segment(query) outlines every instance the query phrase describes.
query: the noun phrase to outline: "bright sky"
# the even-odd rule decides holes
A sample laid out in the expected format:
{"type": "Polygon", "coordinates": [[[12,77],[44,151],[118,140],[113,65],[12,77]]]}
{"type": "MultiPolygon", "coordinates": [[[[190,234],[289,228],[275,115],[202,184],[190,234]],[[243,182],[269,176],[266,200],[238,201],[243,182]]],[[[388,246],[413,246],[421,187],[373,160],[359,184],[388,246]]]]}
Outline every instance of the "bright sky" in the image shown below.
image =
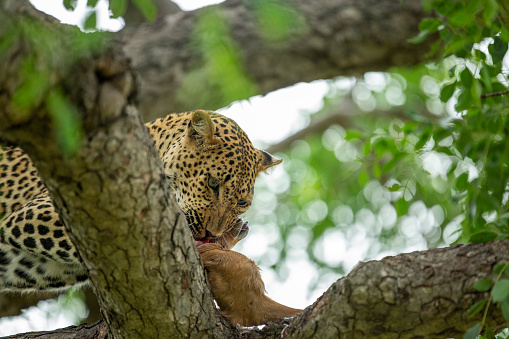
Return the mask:
{"type": "MultiPolygon", "coordinates": [[[[327,93],[328,87],[324,81],[318,81],[310,84],[303,83],[271,93],[263,97],[259,96],[243,101],[232,104],[229,108],[220,110],[221,113],[235,120],[246,132],[256,147],[260,148],[268,144],[278,143],[308,124],[308,115],[302,112],[315,112],[321,108],[323,96],[327,93]]],[[[308,295],[308,284],[317,273],[310,263],[303,259],[295,258],[289,266],[289,277],[284,281],[279,281],[271,269],[262,267],[262,275],[268,295],[275,300],[286,305],[297,308],[305,308],[313,302],[325,291],[323,290],[308,295]]],[[[73,317],[65,312],[57,312],[60,306],[58,302],[51,301],[42,303],[40,308],[30,308],[23,317],[15,320],[0,319],[0,336],[29,331],[49,330],[73,324],[73,317]]],[[[86,1],[79,0],[76,12],[67,11],[62,5],[62,0],[31,0],[35,7],[56,17],[62,22],[70,24],[78,24],[86,11],[86,1]]],[[[249,236],[243,241],[246,252],[253,251],[260,249],[260,244],[268,243],[267,235],[252,229],[249,236]]],[[[180,0],[175,2],[180,5],[183,10],[191,10],[223,1],[180,0]]],[[[104,14],[97,18],[98,26],[104,29],[119,30],[123,24],[122,20],[111,20],[104,14]]],[[[97,4],[106,10],[101,13],[106,13],[107,5],[105,1],[101,0],[97,4]]],[[[338,278],[323,282],[326,287],[338,278]]],[[[277,170],[272,173],[277,178],[277,170]]]]}

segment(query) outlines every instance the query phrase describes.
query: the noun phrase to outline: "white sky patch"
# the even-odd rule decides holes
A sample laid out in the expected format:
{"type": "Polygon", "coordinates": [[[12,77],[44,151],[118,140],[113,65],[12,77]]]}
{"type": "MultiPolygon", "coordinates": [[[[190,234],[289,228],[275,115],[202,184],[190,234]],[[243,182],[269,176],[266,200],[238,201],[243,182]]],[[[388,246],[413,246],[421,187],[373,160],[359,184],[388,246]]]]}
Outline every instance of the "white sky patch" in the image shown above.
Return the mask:
{"type": "Polygon", "coordinates": [[[315,112],[323,107],[323,98],[328,91],[328,86],[326,81],[316,81],[311,83],[300,83],[293,86],[275,91],[263,96],[258,96],[245,100],[235,102],[229,107],[219,110],[220,113],[236,121],[239,125],[247,134],[256,147],[279,142],[306,126],[309,122],[309,115],[301,114],[304,112],[315,112]]]}
{"type": "Polygon", "coordinates": [[[218,4],[224,1],[225,0],[171,0],[175,3],[183,10],[186,11],[190,11],[203,7],[218,4]]]}
{"type": "MultiPolygon", "coordinates": [[[[76,25],[82,28],[83,27],[82,23],[86,15],[89,10],[86,5],[86,1],[78,0],[75,11],[68,11],[63,5],[63,0],[30,0],[30,1],[34,7],[53,16],[63,23],[67,24],[76,25]]],[[[109,17],[108,2],[104,0],[99,0],[96,6],[97,8],[97,27],[102,30],[113,31],[119,31],[124,25],[123,19],[114,19],[109,17]]]]}

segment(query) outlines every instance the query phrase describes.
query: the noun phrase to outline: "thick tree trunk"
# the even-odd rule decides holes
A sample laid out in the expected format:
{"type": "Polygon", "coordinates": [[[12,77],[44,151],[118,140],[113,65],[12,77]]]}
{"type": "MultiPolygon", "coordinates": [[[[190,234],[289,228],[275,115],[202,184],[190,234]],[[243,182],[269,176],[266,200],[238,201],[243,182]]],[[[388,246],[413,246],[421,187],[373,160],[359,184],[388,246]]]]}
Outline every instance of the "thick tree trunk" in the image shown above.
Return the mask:
{"type": "Polygon", "coordinates": [[[50,192],[61,217],[66,225],[72,225],[72,229],[67,228],[89,273],[111,336],[115,338],[131,338],[182,337],[204,335],[221,337],[226,326],[221,326],[224,319],[217,317],[210,292],[206,287],[204,272],[185,220],[171,193],[151,137],[139,117],[135,107],[129,104],[136,88],[132,71],[121,51],[114,47],[91,50],[75,50],[84,37],[75,28],[56,25],[17,0],[3,2],[0,32],[19,34],[1,55],[0,78],[1,105],[0,114],[0,135],[3,140],[20,145],[32,158],[50,192]],[[64,106],[67,99],[79,110],[79,123],[83,130],[84,138],[78,153],[72,156],[63,156],[55,137],[64,127],[52,122],[52,105],[56,102],[64,106]],[[32,63],[38,70],[49,74],[48,83],[42,84],[40,102],[31,102],[32,107],[16,104],[17,91],[35,74],[25,74],[26,62],[32,63]],[[30,34],[35,29],[42,39],[51,37],[63,50],[43,52],[30,34]]]}
{"type": "MultiPolygon", "coordinates": [[[[475,282],[482,279],[495,279],[491,269],[498,263],[509,261],[509,240],[480,244],[458,245],[450,247],[410,253],[373,261],[359,263],[347,276],[337,281],[315,303],[293,319],[270,324],[262,329],[243,329],[238,331],[232,328],[230,334],[243,338],[404,338],[443,338],[462,337],[467,329],[480,321],[481,313],[471,318],[467,314],[468,309],[475,303],[489,297],[489,292],[481,293],[472,288],[475,282]]],[[[72,327],[62,330],[51,332],[17,335],[8,338],[58,338],[57,333],[74,333],[77,337],[102,338],[99,333],[104,326],[99,323],[92,329],[88,326],[72,327]]],[[[505,321],[499,309],[492,304],[488,312],[487,325],[496,331],[505,327],[505,321]]]]}
{"type": "Polygon", "coordinates": [[[383,71],[393,67],[414,65],[422,61],[430,45],[408,43],[407,39],[417,35],[419,21],[428,14],[423,9],[421,0],[396,1],[392,0],[350,0],[322,1],[294,0],[288,1],[295,11],[288,10],[293,16],[292,34],[288,40],[270,41],[263,38],[251,0],[228,0],[221,4],[190,12],[177,12],[153,24],[146,24],[126,31],[124,48],[140,78],[141,86],[139,94],[140,112],[147,121],[174,111],[185,111],[200,108],[213,110],[227,105],[217,79],[199,78],[200,83],[184,90],[183,86],[191,76],[205,72],[204,57],[196,47],[195,24],[204,13],[214,9],[219,17],[229,25],[231,36],[241,56],[240,62],[257,89],[257,94],[263,94],[298,83],[343,76],[361,75],[369,71],[383,71]]]}

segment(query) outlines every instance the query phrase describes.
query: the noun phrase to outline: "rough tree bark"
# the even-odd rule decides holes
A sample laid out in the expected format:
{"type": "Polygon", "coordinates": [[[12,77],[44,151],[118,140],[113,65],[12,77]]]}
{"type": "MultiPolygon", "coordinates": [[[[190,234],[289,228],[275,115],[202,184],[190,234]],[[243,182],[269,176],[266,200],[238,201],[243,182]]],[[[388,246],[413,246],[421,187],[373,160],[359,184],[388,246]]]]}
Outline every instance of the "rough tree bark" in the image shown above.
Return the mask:
{"type": "Polygon", "coordinates": [[[48,188],[65,224],[73,227],[68,229],[93,282],[110,335],[115,338],[142,338],[204,336],[225,336],[221,318],[216,315],[210,293],[206,287],[204,273],[184,217],[169,191],[169,187],[151,137],[130,102],[136,88],[133,74],[125,57],[117,45],[93,51],[75,50],[80,33],[73,27],[61,27],[21,2],[16,0],[3,2],[0,32],[7,34],[17,28],[18,35],[1,55],[0,78],[0,136],[3,141],[19,144],[31,156],[48,188]],[[71,100],[79,111],[84,137],[79,153],[71,157],[64,157],[54,136],[58,126],[51,123],[51,102],[48,98],[62,101],[71,100]],[[16,103],[17,89],[28,80],[24,69],[28,60],[38,70],[51,73],[40,101],[24,107],[16,103]],[[57,41],[65,55],[48,55],[37,49],[38,45],[31,38],[29,29],[34,29],[57,41]],[[13,26],[29,22],[30,27],[13,26]],[[32,19],[39,19],[35,26],[32,19]]]}
{"type": "MultiPolygon", "coordinates": [[[[243,329],[235,336],[246,339],[263,338],[434,338],[462,337],[467,329],[480,321],[481,315],[469,318],[467,311],[476,301],[489,298],[489,292],[479,293],[473,288],[473,284],[479,279],[494,279],[492,269],[495,264],[509,260],[509,240],[481,244],[457,245],[450,247],[410,253],[368,262],[359,263],[347,276],[337,281],[313,304],[292,320],[272,323],[262,329],[243,329]]],[[[69,337],[78,333],[80,338],[103,338],[96,333],[105,333],[105,324],[100,322],[92,326],[77,326],[51,332],[41,332],[11,336],[9,339],[52,338],[69,337]]],[[[502,329],[506,323],[499,309],[492,305],[487,318],[487,325],[496,330],[502,329]]]]}
{"type": "MultiPolygon", "coordinates": [[[[17,37],[4,45],[0,55],[0,140],[21,145],[34,160],[88,269],[102,308],[105,323],[66,330],[79,336],[81,329],[92,329],[94,338],[104,337],[106,327],[111,338],[130,337],[236,337],[257,338],[282,336],[306,338],[313,334],[318,337],[365,336],[437,337],[459,335],[477,320],[465,318],[466,309],[487,295],[475,292],[471,286],[475,280],[488,277],[494,263],[509,260],[509,241],[463,246],[404,255],[382,261],[361,264],[347,277],[334,284],[324,296],[290,323],[276,323],[259,330],[240,330],[232,327],[215,311],[199,260],[184,219],[170,193],[157,155],[137,113],[135,97],[151,110],[163,114],[157,107],[171,107],[166,100],[173,100],[165,91],[147,94],[147,79],[164,64],[148,67],[149,62],[136,61],[136,54],[140,55],[141,35],[121,45],[113,42],[106,47],[89,50],[77,49],[75,37],[81,34],[73,28],[63,26],[32,9],[27,1],[5,0],[0,7],[0,34],[8,34],[13,25],[29,22],[39,31],[51,33],[52,44],[49,54],[40,52],[37,43],[28,39],[28,30],[16,31],[17,37]],[[84,136],[82,148],[72,157],[63,156],[54,135],[59,132],[52,121],[50,97],[69,101],[77,108],[84,136]],[[17,89],[28,80],[24,70],[28,59],[36,71],[49,74],[38,96],[27,106],[14,105],[17,89]],[[137,97],[135,75],[122,49],[134,58],[134,66],[142,75],[141,95],[137,97]],[[405,314],[403,325],[399,320],[405,314]]],[[[419,1],[392,2],[346,1],[323,1],[296,3],[308,19],[308,32],[315,32],[318,36],[299,37],[282,47],[258,41],[258,45],[241,45],[240,40],[251,37],[258,38],[243,1],[228,2],[220,7],[231,20],[250,74],[259,86],[261,93],[297,81],[333,76],[349,69],[353,72],[381,69],[394,65],[418,62],[423,57],[414,46],[403,48],[405,39],[415,34],[415,27],[422,14],[419,1]],[[294,68],[264,67],[275,61],[276,55],[294,68]],[[376,16],[376,7],[390,9],[385,18],[376,16]],[[306,40],[315,40],[315,45],[309,46],[306,40]]],[[[184,41],[180,47],[185,65],[174,60],[167,67],[176,74],[199,67],[200,59],[184,41]]],[[[156,31],[166,24],[180,22],[183,30],[193,13],[178,13],[154,25],[156,31]]],[[[490,318],[492,327],[497,329],[505,324],[499,312],[492,308],[490,318]]],[[[164,84],[175,90],[179,85],[179,78],[167,77],[164,84]]],[[[147,39],[148,25],[145,29],[145,53],[157,39],[147,39]]],[[[169,33],[169,50],[179,50],[169,33]]]]}
{"type": "MultiPolygon", "coordinates": [[[[212,8],[230,25],[230,33],[240,52],[247,76],[254,82],[260,95],[301,82],[330,78],[340,75],[346,76],[361,75],[365,72],[386,70],[391,67],[413,65],[423,61],[429,46],[425,44],[411,44],[406,41],[418,33],[418,23],[426,16],[420,0],[397,1],[387,0],[363,0],[319,1],[293,0],[289,2],[304,20],[304,25],[296,24],[293,35],[289,40],[282,42],[266,41],[261,34],[250,0],[229,0],[212,8]]],[[[140,111],[147,121],[174,111],[194,110],[198,107],[213,110],[231,104],[222,100],[223,96],[214,79],[204,79],[196,89],[199,93],[188,93],[184,96],[180,95],[182,86],[187,77],[203,68],[203,57],[196,48],[193,39],[193,26],[209,7],[195,11],[175,13],[158,22],[126,30],[124,36],[124,49],[140,77],[141,86],[139,95],[140,111]]]]}

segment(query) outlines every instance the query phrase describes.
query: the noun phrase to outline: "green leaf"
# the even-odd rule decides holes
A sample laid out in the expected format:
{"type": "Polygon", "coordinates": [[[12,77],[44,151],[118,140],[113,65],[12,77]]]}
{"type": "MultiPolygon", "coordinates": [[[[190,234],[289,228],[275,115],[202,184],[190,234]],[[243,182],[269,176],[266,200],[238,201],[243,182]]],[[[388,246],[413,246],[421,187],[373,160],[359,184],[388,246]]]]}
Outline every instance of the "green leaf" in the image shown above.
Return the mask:
{"type": "Polygon", "coordinates": [[[455,71],[457,67],[457,65],[455,65],[451,67],[448,71],[448,73],[449,77],[453,77],[455,75],[455,71]]]}
{"type": "Polygon", "coordinates": [[[493,91],[491,77],[489,73],[489,69],[487,68],[491,67],[485,64],[484,64],[481,69],[480,72],[480,78],[486,88],[487,93],[488,92],[492,92],[493,91]]]}
{"type": "Polygon", "coordinates": [[[370,153],[371,149],[371,143],[370,141],[366,141],[363,148],[363,153],[364,155],[368,155],[370,153]]]}
{"type": "Polygon", "coordinates": [[[376,178],[380,178],[382,173],[382,171],[381,167],[379,163],[376,163],[373,167],[373,174],[374,174],[376,178]]]}
{"type": "Polygon", "coordinates": [[[112,12],[112,18],[116,18],[120,17],[124,15],[127,7],[127,1],[125,0],[110,0],[109,3],[109,7],[112,12]]]}
{"type": "Polygon", "coordinates": [[[471,235],[468,242],[471,243],[480,243],[489,242],[494,240],[497,239],[498,235],[497,233],[488,231],[483,231],[481,232],[475,233],[471,235]]]}
{"type": "Polygon", "coordinates": [[[52,119],[52,121],[57,140],[63,152],[67,156],[73,156],[79,149],[81,145],[82,130],[77,111],[75,107],[64,95],[62,91],[55,90],[48,95],[45,103],[52,119]]]}
{"type": "Polygon", "coordinates": [[[97,5],[98,1],[99,0],[87,0],[87,7],[91,7],[93,8],[97,5]]]}
{"type": "Polygon", "coordinates": [[[463,338],[466,339],[476,339],[479,334],[480,334],[481,329],[481,325],[482,324],[478,323],[472,327],[468,330],[466,332],[463,338]]]}
{"type": "Polygon", "coordinates": [[[508,263],[499,263],[495,265],[492,271],[495,274],[499,274],[508,267],[509,267],[509,265],[506,264],[508,263]]]}
{"type": "Polygon", "coordinates": [[[409,42],[414,44],[418,44],[424,41],[429,34],[432,33],[431,31],[427,30],[422,30],[424,31],[420,31],[418,35],[414,37],[407,40],[409,42]]]}
{"type": "Polygon", "coordinates": [[[487,291],[491,288],[492,284],[492,280],[490,279],[484,279],[478,281],[474,284],[474,288],[478,291],[481,292],[485,292],[487,291]]]}
{"type": "Polygon", "coordinates": [[[415,150],[420,150],[428,141],[430,137],[431,133],[429,129],[426,129],[419,139],[418,141],[415,145],[415,150]]]}
{"type": "Polygon", "coordinates": [[[388,190],[392,192],[395,192],[401,190],[402,186],[398,184],[395,184],[390,187],[388,187],[388,190]]]}
{"type": "Polygon", "coordinates": [[[480,11],[483,7],[483,1],[475,0],[468,0],[467,3],[466,10],[470,13],[474,14],[480,11]]]}
{"type": "Polygon", "coordinates": [[[492,290],[492,298],[494,302],[499,302],[505,299],[509,294],[509,280],[507,279],[502,279],[496,283],[492,290]]]}
{"type": "Polygon", "coordinates": [[[90,12],[89,13],[84,22],[84,29],[87,30],[92,30],[96,29],[97,25],[97,14],[95,10],[90,12]]]}
{"type": "Polygon", "coordinates": [[[74,11],[76,9],[77,1],[78,0],[63,0],[63,4],[66,9],[74,11]]]}
{"type": "Polygon", "coordinates": [[[153,0],[133,0],[133,1],[138,8],[142,13],[148,21],[153,21],[155,18],[157,13],[155,4],[154,4],[153,0]]]}
{"type": "Polygon", "coordinates": [[[487,26],[490,26],[497,15],[499,10],[498,7],[496,0],[486,0],[485,3],[485,9],[483,13],[483,18],[487,26]]]}
{"type": "Polygon", "coordinates": [[[466,66],[463,71],[460,74],[460,80],[463,86],[468,89],[469,88],[472,86],[473,78],[473,77],[470,71],[466,66]]]}
{"type": "Polygon", "coordinates": [[[438,27],[442,25],[442,21],[440,19],[436,18],[424,18],[419,25],[419,29],[420,31],[424,31],[435,32],[438,28],[438,27]]]}
{"type": "Polygon", "coordinates": [[[360,139],[364,138],[363,137],[363,135],[360,131],[352,129],[348,129],[346,132],[345,140],[360,139]]]}
{"type": "Polygon", "coordinates": [[[501,308],[502,313],[507,323],[509,323],[509,302],[506,300],[503,301],[499,303],[501,308]]]}
{"type": "Polygon", "coordinates": [[[470,317],[476,314],[482,310],[485,305],[487,301],[488,300],[481,300],[473,305],[468,311],[468,316],[470,316],[470,317]]]}
{"type": "Polygon", "coordinates": [[[499,36],[494,36],[496,37],[493,37],[494,42],[488,46],[488,49],[493,59],[493,63],[499,67],[499,69],[502,65],[502,61],[506,53],[508,48],[508,44],[502,41],[499,36]]]}
{"type": "Polygon", "coordinates": [[[456,180],[455,186],[457,190],[462,191],[466,189],[467,188],[468,180],[468,173],[464,172],[466,173],[462,173],[456,180]]]}
{"type": "Polygon", "coordinates": [[[449,22],[451,26],[451,27],[456,28],[463,27],[467,27],[473,24],[475,24],[474,20],[475,20],[473,13],[468,12],[466,8],[462,8],[453,12],[449,17],[449,22]]]}
{"type": "Polygon", "coordinates": [[[440,95],[440,100],[443,102],[447,102],[452,96],[453,95],[456,88],[456,82],[450,84],[448,84],[442,87],[442,89],[440,95]]]}
{"type": "Polygon", "coordinates": [[[462,111],[467,109],[471,106],[472,100],[471,90],[465,90],[463,87],[458,97],[458,101],[456,105],[455,104],[455,109],[458,111],[462,111]]]}
{"type": "Polygon", "coordinates": [[[501,219],[509,219],[509,212],[507,212],[503,214],[498,218],[501,219]]]}
{"type": "Polygon", "coordinates": [[[265,40],[276,42],[285,41],[293,35],[299,33],[306,25],[306,19],[299,13],[301,12],[292,7],[288,1],[257,0],[252,2],[252,6],[260,33],[265,40]]]}
{"type": "Polygon", "coordinates": [[[496,339],[496,337],[493,331],[490,327],[487,327],[484,332],[486,339],[496,339]]]}
{"type": "Polygon", "coordinates": [[[499,36],[501,40],[507,43],[509,42],[509,28],[507,27],[503,27],[501,31],[499,36]]]}

